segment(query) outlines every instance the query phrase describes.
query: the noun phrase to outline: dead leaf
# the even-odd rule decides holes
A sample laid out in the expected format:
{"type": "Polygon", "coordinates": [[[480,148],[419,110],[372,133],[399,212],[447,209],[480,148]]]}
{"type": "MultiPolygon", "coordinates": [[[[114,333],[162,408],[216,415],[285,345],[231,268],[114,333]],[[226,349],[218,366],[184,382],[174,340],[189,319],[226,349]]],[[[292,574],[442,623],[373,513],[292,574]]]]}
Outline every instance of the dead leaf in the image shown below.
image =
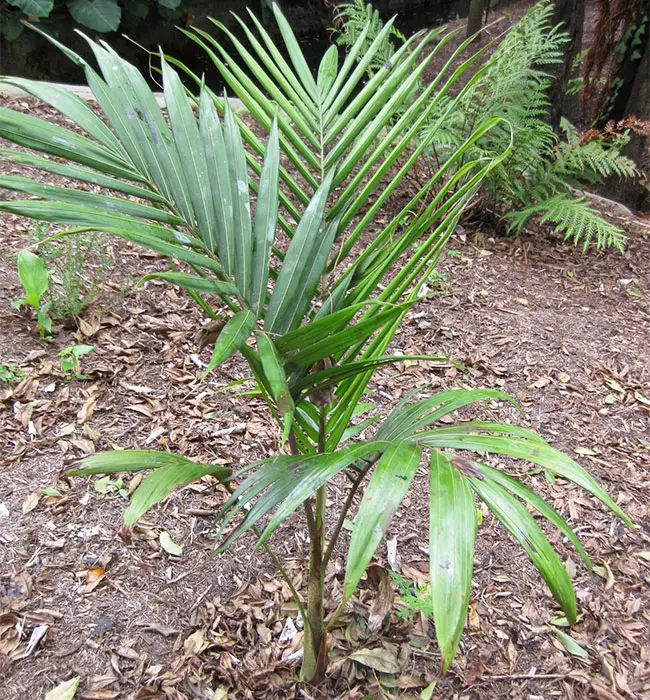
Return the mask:
{"type": "Polygon", "coordinates": [[[96,407],[97,401],[97,395],[91,395],[85,402],[77,414],[77,421],[82,424],[91,418],[94,413],[96,407]]]}
{"type": "Polygon", "coordinates": [[[87,571],[85,579],[85,583],[84,592],[86,594],[90,593],[96,589],[97,587],[105,577],[105,570],[100,567],[96,567],[87,571]]]}
{"type": "Polygon", "coordinates": [[[173,627],[157,623],[145,623],[141,625],[143,631],[152,632],[160,634],[164,637],[170,637],[175,635],[179,633],[178,629],[173,627]]]}
{"type": "Polygon", "coordinates": [[[40,498],[39,493],[32,492],[27,495],[24,500],[22,506],[22,513],[25,514],[29,513],[35,509],[38,505],[40,498]]]}
{"type": "Polygon", "coordinates": [[[33,629],[28,642],[25,650],[23,654],[23,658],[29,657],[35,650],[40,641],[44,638],[49,628],[48,625],[38,625],[33,629]]]}
{"type": "Polygon", "coordinates": [[[401,569],[401,558],[398,551],[397,546],[397,535],[386,542],[387,554],[387,560],[389,565],[391,569],[397,573],[400,573],[401,569]]]}
{"type": "Polygon", "coordinates": [[[387,570],[380,565],[372,564],[367,568],[367,578],[369,583],[375,591],[376,595],[370,607],[368,625],[369,630],[374,633],[379,632],[383,627],[387,618],[390,614],[392,610],[394,598],[394,590],[387,570]]]}
{"type": "Polygon", "coordinates": [[[173,556],[182,556],[182,546],[174,542],[171,537],[167,531],[162,531],[160,534],[159,539],[161,547],[169,554],[173,556]]]}
{"type": "Polygon", "coordinates": [[[205,638],[205,633],[203,629],[198,629],[187,637],[183,645],[187,656],[198,656],[207,648],[208,644],[205,638]]]}
{"type": "Polygon", "coordinates": [[[81,679],[80,675],[73,678],[60,684],[52,690],[47,693],[44,700],[71,700],[75,697],[76,691],[79,685],[81,679]]]}
{"type": "Polygon", "coordinates": [[[349,659],[368,667],[383,673],[396,674],[400,672],[400,666],[395,648],[377,647],[373,649],[359,649],[348,656],[349,659]]]}
{"type": "Polygon", "coordinates": [[[80,317],[77,318],[77,324],[81,334],[87,338],[94,336],[100,329],[101,325],[101,319],[98,315],[94,315],[88,321],[80,317]]]}

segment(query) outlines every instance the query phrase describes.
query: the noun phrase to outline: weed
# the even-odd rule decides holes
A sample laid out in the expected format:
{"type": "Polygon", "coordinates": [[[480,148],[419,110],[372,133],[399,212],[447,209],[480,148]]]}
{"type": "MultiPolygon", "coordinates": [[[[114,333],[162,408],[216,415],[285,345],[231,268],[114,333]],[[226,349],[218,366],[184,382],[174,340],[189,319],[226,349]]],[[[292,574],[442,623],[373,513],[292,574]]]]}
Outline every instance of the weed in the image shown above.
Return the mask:
{"type": "Polygon", "coordinates": [[[60,358],[61,368],[64,373],[68,378],[82,380],[86,378],[80,371],[80,358],[91,352],[95,346],[81,344],[67,347],[60,351],[54,356],[60,358]]]}
{"type": "Polygon", "coordinates": [[[403,607],[398,607],[396,614],[401,618],[408,621],[413,620],[417,613],[421,613],[427,618],[431,618],[433,614],[433,608],[429,583],[416,583],[400,575],[395,572],[391,571],[390,574],[392,580],[398,591],[398,595],[403,607]]]}
{"type": "Polygon", "coordinates": [[[19,310],[24,305],[31,306],[36,312],[39,331],[40,336],[51,335],[51,320],[49,314],[49,302],[42,300],[49,286],[49,276],[46,266],[40,258],[30,251],[24,250],[19,253],[17,262],[19,279],[25,293],[25,297],[12,303],[15,308],[19,310]]]}
{"type": "Polygon", "coordinates": [[[38,244],[40,257],[49,271],[51,284],[48,291],[50,314],[54,319],[70,319],[76,317],[99,295],[102,281],[111,263],[107,250],[105,235],[100,233],[89,233],[66,236],[60,239],[52,240],[50,226],[40,222],[33,227],[31,233],[38,244]]]}
{"type": "Polygon", "coordinates": [[[16,363],[10,363],[6,364],[0,364],[0,386],[18,384],[24,377],[24,373],[16,365],[16,363]]]}

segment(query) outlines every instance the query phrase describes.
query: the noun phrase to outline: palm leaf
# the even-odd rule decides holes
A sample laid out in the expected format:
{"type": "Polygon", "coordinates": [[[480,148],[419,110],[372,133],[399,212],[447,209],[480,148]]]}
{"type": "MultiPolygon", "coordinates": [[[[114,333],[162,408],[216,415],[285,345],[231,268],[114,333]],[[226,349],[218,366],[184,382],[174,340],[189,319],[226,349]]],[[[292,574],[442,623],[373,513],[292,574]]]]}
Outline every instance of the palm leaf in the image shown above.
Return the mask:
{"type": "Polygon", "coordinates": [[[465,623],[470,597],[473,566],[474,545],[478,521],[476,508],[468,481],[453,465],[446,456],[437,451],[432,452],[430,470],[430,512],[429,545],[431,595],[436,636],[443,660],[443,673],[447,670],[455,655],[465,623]]]}
{"type": "Polygon", "coordinates": [[[392,519],[408,490],[420,462],[421,451],[416,445],[400,444],[389,447],[383,454],[374,469],[370,480],[364,490],[364,494],[355,519],[348,553],[344,587],[344,597],[348,598],[354,593],[361,578],[390,525],[392,519]]]}
{"type": "Polygon", "coordinates": [[[565,614],[571,625],[577,620],[575,592],[565,568],[532,516],[521,503],[496,482],[469,476],[471,487],[523,548],[548,585],[550,590],[565,614]]]}

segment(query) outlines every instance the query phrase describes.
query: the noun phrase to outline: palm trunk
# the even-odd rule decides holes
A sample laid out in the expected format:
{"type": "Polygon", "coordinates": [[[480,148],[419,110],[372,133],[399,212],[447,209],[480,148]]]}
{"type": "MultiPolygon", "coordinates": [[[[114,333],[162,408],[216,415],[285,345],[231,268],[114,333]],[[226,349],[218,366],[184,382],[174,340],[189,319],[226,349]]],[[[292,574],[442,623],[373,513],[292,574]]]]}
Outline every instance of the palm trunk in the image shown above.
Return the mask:
{"type": "MultiPolygon", "coordinates": [[[[324,680],[327,667],[327,647],[324,626],[324,581],[326,565],[324,547],[325,542],[326,486],[322,485],[316,492],[315,509],[311,512],[311,505],[306,505],[306,511],[310,540],[309,575],[307,601],[307,619],[304,626],[304,653],[301,674],[302,680],[312,685],[317,685],[324,680]]],[[[320,410],[318,450],[321,454],[325,451],[327,405],[323,405],[320,410]]]]}
{"type": "Polygon", "coordinates": [[[324,568],[323,564],[326,487],[322,486],[317,493],[313,521],[313,531],[310,538],[310,552],[309,575],[307,605],[307,617],[304,630],[304,654],[301,674],[302,680],[313,685],[318,685],[324,678],[327,666],[326,641],[324,631],[324,568]]]}

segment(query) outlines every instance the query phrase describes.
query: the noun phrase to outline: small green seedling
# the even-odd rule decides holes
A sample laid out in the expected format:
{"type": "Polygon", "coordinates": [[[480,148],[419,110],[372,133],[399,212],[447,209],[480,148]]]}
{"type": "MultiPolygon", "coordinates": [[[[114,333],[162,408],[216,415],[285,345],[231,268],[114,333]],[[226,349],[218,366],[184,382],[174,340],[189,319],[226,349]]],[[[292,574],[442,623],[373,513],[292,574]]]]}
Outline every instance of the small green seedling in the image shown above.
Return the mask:
{"type": "Polygon", "coordinates": [[[21,370],[17,368],[16,363],[10,363],[6,365],[0,364],[0,386],[15,384],[18,384],[24,378],[24,374],[21,370]]]}
{"type": "Polygon", "coordinates": [[[51,335],[51,320],[48,314],[49,302],[43,302],[42,299],[49,286],[49,276],[46,266],[38,256],[27,250],[22,250],[18,256],[18,272],[19,278],[25,292],[25,297],[13,303],[14,308],[20,309],[24,305],[30,305],[36,312],[39,331],[40,336],[51,335]]]}
{"type": "Polygon", "coordinates": [[[420,611],[428,619],[432,618],[433,614],[432,602],[430,588],[428,583],[416,583],[400,575],[393,571],[390,571],[390,576],[394,585],[397,587],[399,599],[403,606],[398,609],[396,613],[398,617],[411,622],[420,611]]]}
{"type": "Polygon", "coordinates": [[[61,359],[61,368],[68,378],[81,380],[85,379],[85,375],[80,373],[80,358],[93,351],[94,346],[80,344],[66,347],[55,355],[61,359]]]}
{"type": "Polygon", "coordinates": [[[96,481],[94,484],[94,488],[97,493],[108,495],[118,493],[123,499],[128,497],[127,491],[124,487],[123,479],[119,476],[116,480],[110,478],[110,476],[104,476],[96,481]]]}

